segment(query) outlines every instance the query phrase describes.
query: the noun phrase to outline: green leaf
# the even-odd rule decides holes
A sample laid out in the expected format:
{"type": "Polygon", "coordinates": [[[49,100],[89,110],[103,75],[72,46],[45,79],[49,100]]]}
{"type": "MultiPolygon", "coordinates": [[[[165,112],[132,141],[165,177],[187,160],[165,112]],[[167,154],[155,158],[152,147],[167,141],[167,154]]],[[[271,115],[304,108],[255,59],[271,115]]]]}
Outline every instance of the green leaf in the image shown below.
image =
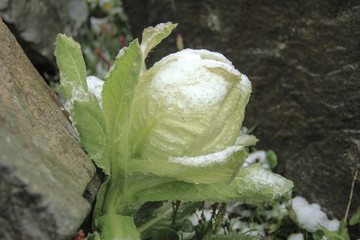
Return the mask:
{"type": "Polygon", "coordinates": [[[101,239],[106,240],[118,239],[120,240],[127,239],[136,240],[140,240],[140,234],[138,230],[136,228],[134,224],[133,218],[128,216],[124,216],[117,214],[106,214],[97,219],[98,223],[101,228],[101,239]]]}
{"type": "Polygon", "coordinates": [[[355,213],[351,218],[349,221],[349,224],[352,226],[357,224],[360,223],[360,208],[359,206],[355,213]]]}
{"type": "Polygon", "coordinates": [[[274,151],[270,150],[266,152],[266,158],[268,162],[270,167],[272,170],[276,168],[274,167],[276,167],[278,163],[278,159],[277,156],[274,151]]]}
{"type": "MultiPolygon", "coordinates": [[[[112,152],[119,148],[119,143],[122,147],[122,150],[126,150],[127,141],[121,143],[121,140],[126,140],[128,128],[130,111],[132,100],[139,77],[142,61],[142,55],[138,41],[137,39],[131,42],[129,48],[124,48],[120,51],[114,64],[105,78],[105,82],[102,93],[102,103],[107,132],[111,142],[112,152]],[[116,142],[120,141],[120,143],[116,142]]],[[[127,156],[123,156],[123,160],[127,158],[127,156]]]]}
{"type": "MultiPolygon", "coordinates": [[[[142,203],[141,207],[138,210],[134,215],[134,217],[135,225],[138,227],[145,224],[149,227],[152,225],[151,222],[157,223],[158,221],[157,220],[153,221],[154,219],[155,218],[160,219],[164,217],[164,216],[168,217],[170,213],[168,214],[165,212],[170,212],[171,207],[171,203],[169,202],[160,201],[156,201],[154,202],[148,202],[142,203]]],[[[141,232],[142,236],[144,236],[141,229],[138,230],[141,232]]]]}
{"type": "Polygon", "coordinates": [[[87,101],[74,101],[74,107],[72,111],[72,119],[79,133],[80,137],[80,141],[82,145],[83,145],[89,156],[96,164],[99,168],[103,169],[104,173],[108,175],[110,174],[110,165],[108,155],[108,146],[105,125],[105,121],[101,110],[97,101],[93,96],[87,101]]]}
{"type": "Polygon", "coordinates": [[[170,35],[171,31],[177,26],[177,24],[173,24],[170,22],[166,22],[168,23],[161,23],[157,25],[154,27],[149,27],[145,29],[142,35],[141,49],[143,54],[144,59],[145,59],[149,52],[165,38],[170,35]]]}
{"type": "Polygon", "coordinates": [[[109,126],[109,130],[110,134],[115,127],[116,120],[120,120],[122,123],[128,120],[129,112],[129,105],[131,102],[139,77],[142,57],[138,41],[136,38],[128,47],[122,49],[117,56],[115,62],[108,73],[105,77],[105,82],[102,93],[103,105],[106,121],[109,126]],[[110,128],[111,125],[114,128],[110,128]]]}
{"type": "Polygon", "coordinates": [[[106,175],[104,181],[100,187],[96,197],[96,203],[93,212],[93,228],[96,229],[100,230],[99,227],[98,219],[102,216],[102,211],[103,205],[105,198],[106,191],[111,177],[110,175],[106,175]]]}
{"type": "Polygon", "coordinates": [[[159,176],[166,177],[170,177],[174,178],[188,182],[195,183],[204,183],[209,184],[219,182],[230,182],[238,171],[247,156],[247,152],[245,150],[241,150],[235,153],[224,162],[220,163],[215,163],[211,165],[207,166],[199,167],[190,166],[179,163],[166,161],[148,160],[140,160],[136,159],[128,162],[128,170],[131,171],[141,173],[150,173],[159,176]]]}
{"type": "Polygon", "coordinates": [[[167,228],[159,229],[154,235],[152,239],[155,240],[178,240],[179,238],[179,237],[176,231],[168,227],[167,228]]]}
{"type": "MultiPolygon", "coordinates": [[[[173,210],[171,202],[147,202],[140,208],[138,212],[135,216],[135,221],[141,234],[143,239],[147,239],[160,230],[168,227],[173,225],[173,210]]],[[[175,224],[183,224],[196,210],[199,206],[199,203],[195,202],[182,202],[179,207],[177,211],[175,220],[175,224]]],[[[191,227],[188,224],[187,228],[190,232],[190,228],[192,228],[191,221],[190,223],[191,227]]]]}
{"type": "Polygon", "coordinates": [[[86,74],[86,69],[84,60],[82,54],[81,50],[81,46],[70,37],[63,34],[58,34],[56,44],[55,54],[57,62],[60,72],[60,77],[61,87],[64,95],[67,100],[70,101],[74,94],[81,94],[82,92],[87,93],[86,74]]]}
{"type": "Polygon", "coordinates": [[[224,182],[209,184],[195,184],[179,181],[167,182],[140,190],[132,193],[132,198],[128,200],[131,203],[146,201],[172,200],[191,201],[204,201],[202,200],[219,202],[238,201],[245,201],[250,203],[271,202],[277,199],[290,191],[293,187],[293,183],[285,178],[262,168],[258,163],[245,168],[241,168],[238,175],[235,178],[230,184],[224,182]]]}

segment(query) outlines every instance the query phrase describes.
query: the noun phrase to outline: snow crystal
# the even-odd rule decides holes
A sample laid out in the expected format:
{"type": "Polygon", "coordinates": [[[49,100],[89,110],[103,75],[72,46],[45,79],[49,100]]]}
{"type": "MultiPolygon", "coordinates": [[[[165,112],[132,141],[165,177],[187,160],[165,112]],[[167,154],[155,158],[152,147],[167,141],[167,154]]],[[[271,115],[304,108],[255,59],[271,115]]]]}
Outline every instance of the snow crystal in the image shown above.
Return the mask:
{"type": "Polygon", "coordinates": [[[169,157],[169,161],[179,163],[190,166],[203,166],[215,163],[218,163],[223,162],[229,157],[236,152],[240,151],[243,147],[241,146],[230,146],[225,149],[225,150],[210,154],[201,156],[191,157],[183,156],[185,157],[169,157]]]}
{"type": "Polygon", "coordinates": [[[94,76],[88,76],[86,79],[87,84],[88,88],[88,90],[91,94],[95,96],[98,101],[101,108],[102,108],[102,92],[104,81],[94,76]]]}
{"type": "Polygon", "coordinates": [[[184,110],[185,114],[188,109],[199,110],[212,106],[223,100],[228,90],[229,82],[215,69],[222,69],[232,74],[240,76],[240,72],[236,70],[232,64],[223,55],[205,50],[198,50],[186,49],[171,55],[164,58],[153,67],[161,67],[155,74],[151,86],[151,90],[154,94],[154,97],[160,100],[165,99],[166,104],[169,108],[176,107],[184,110]],[[209,57],[205,59],[202,57],[209,57]]]}
{"type": "Polygon", "coordinates": [[[289,240],[304,240],[304,235],[301,233],[297,233],[295,234],[291,234],[288,239],[289,240]]]}
{"type": "Polygon", "coordinates": [[[292,207],[295,212],[298,221],[301,226],[305,229],[311,232],[314,232],[321,229],[321,225],[331,231],[336,231],[339,229],[340,223],[338,220],[329,220],[325,213],[321,211],[320,205],[316,204],[309,204],[305,198],[297,196],[292,201],[292,207]]]}
{"type": "Polygon", "coordinates": [[[265,168],[270,169],[269,163],[268,162],[266,158],[266,152],[261,150],[262,151],[257,151],[249,154],[245,161],[243,165],[243,167],[246,167],[252,164],[257,163],[261,163],[261,165],[265,168]]]}

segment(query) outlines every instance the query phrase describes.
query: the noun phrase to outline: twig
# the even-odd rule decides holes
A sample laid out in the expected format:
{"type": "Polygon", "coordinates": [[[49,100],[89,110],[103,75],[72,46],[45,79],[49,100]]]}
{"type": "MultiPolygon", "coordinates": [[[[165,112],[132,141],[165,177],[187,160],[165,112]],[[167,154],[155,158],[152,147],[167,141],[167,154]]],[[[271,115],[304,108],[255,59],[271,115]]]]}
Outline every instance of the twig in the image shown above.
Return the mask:
{"type": "Polygon", "coordinates": [[[354,190],[355,182],[356,181],[359,169],[358,168],[353,172],[353,176],[351,188],[349,199],[347,207],[345,214],[344,221],[344,226],[343,224],[342,228],[345,228],[347,224],[348,213],[349,213],[350,208],[352,200],[354,190]]]}
{"type": "MultiPolygon", "coordinates": [[[[98,58],[98,59],[103,61],[107,66],[108,70],[110,69],[111,65],[109,62],[102,53],[101,48],[102,48],[105,37],[108,31],[108,25],[106,24],[104,24],[102,34],[100,38],[99,45],[98,47],[95,47],[95,51],[98,58]]],[[[99,61],[96,61],[96,65],[97,63],[99,61]]]]}
{"type": "Polygon", "coordinates": [[[107,66],[108,70],[110,69],[111,65],[109,62],[102,53],[99,47],[95,47],[95,51],[98,58],[104,62],[107,66]]]}

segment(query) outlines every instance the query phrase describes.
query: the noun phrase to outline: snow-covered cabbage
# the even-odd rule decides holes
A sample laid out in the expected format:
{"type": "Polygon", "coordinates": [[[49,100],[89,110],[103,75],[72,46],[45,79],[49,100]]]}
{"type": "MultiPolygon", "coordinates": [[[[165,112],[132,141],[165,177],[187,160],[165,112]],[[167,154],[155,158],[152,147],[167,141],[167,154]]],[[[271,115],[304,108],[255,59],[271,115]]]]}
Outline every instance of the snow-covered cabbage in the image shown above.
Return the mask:
{"type": "Polygon", "coordinates": [[[244,150],[244,145],[254,144],[257,139],[244,135],[245,141],[237,140],[243,120],[245,108],[251,92],[251,84],[246,75],[236,70],[232,63],[221,54],[204,50],[185,49],[179,52],[166,56],[151,68],[143,73],[136,89],[133,105],[132,125],[130,145],[135,158],[162,161],[167,161],[194,166],[204,166],[224,162],[235,153],[244,150]],[[236,142],[243,142],[237,145],[236,142]]]}

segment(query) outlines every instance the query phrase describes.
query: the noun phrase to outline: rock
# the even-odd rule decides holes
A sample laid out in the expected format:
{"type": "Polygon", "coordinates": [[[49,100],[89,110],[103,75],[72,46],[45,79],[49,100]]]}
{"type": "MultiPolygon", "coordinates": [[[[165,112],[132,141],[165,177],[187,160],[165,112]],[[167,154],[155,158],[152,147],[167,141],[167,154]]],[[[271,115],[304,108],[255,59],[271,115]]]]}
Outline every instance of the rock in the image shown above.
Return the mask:
{"type": "Polygon", "coordinates": [[[91,204],[82,196],[87,186],[94,176],[96,171],[94,166],[75,138],[77,135],[70,122],[62,110],[62,106],[57,97],[38,73],[24,53],[14,37],[0,18],[0,154],[0,239],[15,240],[70,239],[91,210],[91,204]]]}
{"type": "MultiPolygon", "coordinates": [[[[332,216],[340,219],[344,216],[349,197],[353,170],[360,167],[360,50],[359,46],[360,32],[360,3],[354,0],[316,1],[301,2],[285,0],[259,1],[230,0],[225,2],[215,0],[199,1],[184,0],[158,1],[123,0],[135,37],[141,37],[141,32],[145,27],[162,22],[171,21],[179,23],[177,30],[152,53],[149,60],[150,65],[176,49],[176,34],[181,32],[186,48],[203,48],[222,53],[229,58],[240,71],[248,75],[253,84],[253,93],[247,109],[245,125],[249,127],[259,123],[254,133],[260,140],[257,149],[273,149],[278,155],[280,163],[277,172],[294,181],[296,194],[303,196],[310,202],[318,203],[332,216]]],[[[360,205],[360,183],[357,181],[350,214],[360,205]]]]}
{"type": "Polygon", "coordinates": [[[55,59],[53,54],[55,49],[54,43],[58,33],[64,33],[77,39],[81,32],[81,26],[87,19],[89,11],[86,3],[81,0],[65,0],[61,1],[53,0],[46,1],[36,0],[4,0],[0,2],[0,15],[10,28],[27,55],[41,74],[44,71],[54,75],[56,71],[55,59]]]}

